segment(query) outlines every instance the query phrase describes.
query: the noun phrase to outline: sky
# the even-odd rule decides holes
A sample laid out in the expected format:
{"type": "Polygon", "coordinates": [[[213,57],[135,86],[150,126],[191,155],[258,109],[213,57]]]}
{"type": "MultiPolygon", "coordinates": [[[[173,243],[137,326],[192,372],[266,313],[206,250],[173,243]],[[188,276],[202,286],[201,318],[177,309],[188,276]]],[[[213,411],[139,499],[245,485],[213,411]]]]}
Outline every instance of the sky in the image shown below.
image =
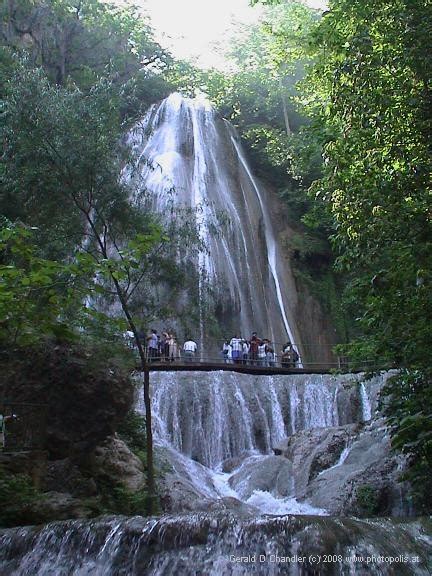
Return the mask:
{"type": "MultiPolygon", "coordinates": [[[[149,15],[153,26],[156,32],[156,38],[162,46],[169,48],[175,57],[195,60],[198,66],[224,68],[226,63],[221,55],[216,52],[215,43],[222,43],[233,20],[247,24],[256,22],[263,9],[260,5],[251,8],[248,0],[136,0],[134,4],[142,6],[149,15]]],[[[325,9],[325,0],[307,0],[307,4],[315,8],[325,9]]]]}

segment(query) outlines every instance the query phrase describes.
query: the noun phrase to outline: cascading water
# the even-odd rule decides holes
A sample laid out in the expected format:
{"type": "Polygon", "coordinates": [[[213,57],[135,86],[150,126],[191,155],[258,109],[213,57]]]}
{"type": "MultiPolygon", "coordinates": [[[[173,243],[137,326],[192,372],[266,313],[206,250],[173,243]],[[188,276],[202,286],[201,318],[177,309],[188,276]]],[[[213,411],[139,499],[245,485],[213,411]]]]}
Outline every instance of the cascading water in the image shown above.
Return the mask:
{"type": "MultiPolygon", "coordinates": [[[[194,575],[223,576],[255,574],[315,576],[319,574],[392,576],[399,574],[423,576],[431,573],[432,527],[430,519],[377,519],[333,518],[303,515],[317,512],[317,507],[298,500],[292,495],[301,488],[305,470],[319,493],[319,485],[338,474],[345,466],[350,483],[359,453],[370,450],[369,440],[364,437],[371,424],[364,425],[359,375],[322,377],[300,376],[262,377],[225,373],[201,374],[190,372],[181,374],[151,374],[156,439],[160,450],[168,451],[176,485],[187,479],[191,492],[181,494],[184,501],[196,490],[195,497],[201,503],[201,511],[145,519],[114,517],[53,523],[42,528],[27,527],[0,531],[0,573],[5,576],[148,576],[194,575]],[[316,465],[322,462],[322,452],[317,459],[315,440],[333,435],[329,447],[342,430],[340,454],[335,453],[320,472],[316,465]],[[287,435],[284,457],[267,453],[287,435]],[[232,472],[228,475],[217,471],[230,465],[232,472]],[[259,514],[257,508],[266,508],[270,515],[259,514]],[[225,503],[225,507],[214,507],[218,500],[225,503]],[[248,504],[235,505],[240,497],[248,504]],[[301,461],[309,459],[307,471],[301,461]],[[346,403],[356,406],[350,412],[346,403]]],[[[372,411],[384,375],[366,383],[365,390],[372,411]]]]}
{"type": "MultiPolygon", "coordinates": [[[[192,575],[220,576],[243,575],[362,575],[431,574],[432,526],[429,519],[351,519],[355,490],[384,480],[378,476],[401,470],[391,457],[388,437],[382,424],[375,425],[378,390],[388,375],[378,376],[364,383],[361,375],[331,376],[308,375],[256,376],[224,372],[202,373],[151,373],[151,387],[156,455],[165,470],[160,489],[165,491],[165,509],[174,513],[146,519],[117,517],[53,523],[41,528],[25,527],[0,531],[0,575],[5,576],[137,576],[192,575]]],[[[280,343],[288,338],[302,350],[294,313],[295,284],[280,255],[267,205],[268,195],[254,178],[232,128],[216,116],[207,104],[172,95],[159,106],[154,106],[128,137],[139,160],[123,173],[138,195],[145,190],[153,207],[162,212],[170,203],[197,208],[196,221],[209,251],[201,253],[195,265],[209,278],[214,290],[218,320],[225,329],[247,335],[253,330],[280,343]],[[222,220],[217,236],[211,229],[222,220]]],[[[388,515],[404,514],[402,486],[397,485],[396,474],[384,487],[388,497],[388,515]]],[[[204,340],[205,327],[202,314],[198,330],[204,340]]]]}
{"type": "Polygon", "coordinates": [[[396,575],[430,576],[430,553],[432,542],[427,534],[431,529],[430,523],[426,518],[401,524],[390,520],[380,519],[364,521],[343,519],[337,520],[288,516],[240,520],[225,515],[201,513],[182,517],[144,518],[104,518],[99,520],[63,522],[40,528],[14,529],[0,535],[0,564],[3,576],[153,576],[198,576],[266,575],[314,576],[325,574],[338,576],[355,575],[392,576],[396,575]]]}
{"type": "MultiPolygon", "coordinates": [[[[313,464],[306,457],[297,462],[271,455],[275,448],[288,437],[309,430],[337,430],[363,422],[366,402],[369,410],[374,402],[374,392],[368,396],[361,375],[340,376],[298,375],[253,376],[227,372],[195,373],[177,373],[152,374],[153,408],[156,441],[170,452],[170,459],[177,475],[186,477],[188,486],[193,485],[196,498],[209,497],[209,490],[213,499],[229,496],[251,505],[265,513],[280,514],[292,513],[315,514],[327,514],[325,506],[312,504],[312,500],[305,498],[313,464]]],[[[351,450],[352,439],[349,430],[339,442],[332,460],[327,464],[329,470],[343,465],[351,450]]],[[[381,376],[368,382],[369,391],[380,386],[381,376]]],[[[138,405],[142,411],[142,401],[138,405]]]]}
{"type": "Polygon", "coordinates": [[[315,375],[269,376],[252,376],[228,372],[190,373],[173,372],[165,374],[157,373],[152,374],[153,390],[153,416],[156,422],[155,434],[158,440],[166,443],[204,465],[216,469],[225,459],[237,457],[251,450],[269,454],[277,443],[288,436],[292,428],[291,418],[295,417],[295,431],[313,428],[321,428],[348,424],[356,420],[347,420],[345,415],[338,413],[337,395],[347,378],[315,375]],[[294,415],[290,410],[294,400],[296,406],[294,415]]]}
{"type": "MultiPolygon", "coordinates": [[[[204,100],[184,98],[178,94],[172,94],[159,105],[151,108],[147,115],[131,132],[128,139],[137,159],[136,163],[124,169],[124,177],[137,197],[143,194],[153,209],[162,213],[169,206],[194,208],[196,222],[206,249],[200,253],[195,266],[204,274],[211,287],[215,315],[220,327],[220,333],[227,337],[236,333],[248,338],[253,330],[279,344],[288,339],[301,349],[301,343],[294,315],[296,289],[289,265],[277,252],[277,244],[269,211],[270,197],[254,177],[232,127],[218,116],[204,100]]],[[[200,308],[200,337],[204,338],[206,329],[200,308]]],[[[200,273],[199,290],[201,304],[203,275],[200,273]]]]}

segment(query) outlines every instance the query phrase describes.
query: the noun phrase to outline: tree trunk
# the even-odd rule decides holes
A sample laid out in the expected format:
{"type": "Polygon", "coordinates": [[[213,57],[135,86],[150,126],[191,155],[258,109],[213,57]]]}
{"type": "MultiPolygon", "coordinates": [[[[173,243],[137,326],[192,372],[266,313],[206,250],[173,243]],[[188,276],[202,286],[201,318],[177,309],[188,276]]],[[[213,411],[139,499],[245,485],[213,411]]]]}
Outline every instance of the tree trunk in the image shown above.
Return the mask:
{"type": "Polygon", "coordinates": [[[147,514],[151,515],[154,509],[155,489],[154,464],[153,457],[153,446],[152,423],[149,368],[145,353],[140,340],[137,329],[130,313],[128,305],[119,282],[113,276],[113,281],[124,313],[127,319],[130,328],[133,333],[139,354],[140,358],[141,369],[143,373],[143,391],[145,410],[146,446],[147,468],[147,489],[148,493],[147,506],[147,514]]]}
{"type": "Polygon", "coordinates": [[[290,136],[292,132],[290,127],[288,113],[286,102],[286,99],[281,79],[279,79],[279,82],[280,94],[283,110],[284,119],[286,132],[288,136],[290,136]]]}
{"type": "Polygon", "coordinates": [[[147,510],[147,514],[150,515],[154,512],[153,508],[155,493],[154,463],[153,460],[153,443],[152,426],[151,409],[150,386],[150,371],[147,363],[146,362],[142,364],[143,376],[143,383],[144,399],[146,419],[146,446],[147,468],[147,487],[148,491],[147,510]]]}
{"type": "MultiPolygon", "coordinates": [[[[126,296],[118,280],[112,272],[110,273],[123,312],[126,318],[131,331],[133,332],[140,358],[141,368],[143,372],[143,390],[145,409],[146,431],[147,482],[148,499],[147,500],[147,512],[150,516],[153,512],[153,507],[155,496],[155,483],[154,472],[153,449],[152,422],[151,407],[149,369],[144,350],[139,337],[138,332],[129,309],[126,296]]],[[[105,244],[101,237],[96,230],[95,224],[90,215],[89,211],[84,211],[88,222],[98,244],[101,253],[105,259],[109,258],[105,244]]]]}

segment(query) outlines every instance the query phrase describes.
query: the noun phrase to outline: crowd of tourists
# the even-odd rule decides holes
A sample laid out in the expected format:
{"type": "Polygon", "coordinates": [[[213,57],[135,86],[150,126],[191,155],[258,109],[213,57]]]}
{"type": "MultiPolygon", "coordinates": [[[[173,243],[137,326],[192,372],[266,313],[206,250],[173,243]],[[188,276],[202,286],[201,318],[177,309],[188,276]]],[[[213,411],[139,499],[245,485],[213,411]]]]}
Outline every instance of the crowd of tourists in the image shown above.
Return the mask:
{"type": "MultiPolygon", "coordinates": [[[[279,364],[279,358],[270,340],[266,338],[260,339],[255,331],[253,332],[251,338],[248,340],[235,336],[229,341],[225,341],[222,348],[222,352],[225,363],[230,363],[264,367],[274,367],[279,364]]],[[[292,344],[288,341],[282,348],[280,352],[280,363],[282,367],[292,368],[298,366],[299,356],[292,344]]]]}
{"type": "MultiPolygon", "coordinates": [[[[196,342],[191,339],[186,340],[182,346],[178,344],[177,340],[174,334],[167,331],[163,332],[159,335],[157,330],[153,329],[147,334],[143,331],[138,332],[138,336],[145,350],[148,362],[172,362],[180,360],[182,358],[187,362],[192,362],[198,349],[196,342]]],[[[133,333],[128,331],[125,335],[131,347],[135,348],[135,341],[133,333]]]]}
{"type": "MultiPolygon", "coordinates": [[[[291,368],[298,366],[299,356],[293,345],[288,341],[278,353],[268,338],[259,338],[256,332],[253,332],[249,340],[236,335],[223,343],[221,352],[224,363],[240,364],[261,367],[273,367],[281,365],[282,367],[291,368]]],[[[167,331],[163,332],[159,335],[157,330],[153,329],[146,333],[141,331],[138,335],[142,344],[145,349],[148,362],[173,362],[181,360],[188,362],[194,362],[198,349],[197,343],[192,338],[188,338],[182,345],[178,343],[174,333],[167,331]]],[[[129,340],[131,347],[134,347],[134,338],[132,332],[127,332],[126,336],[129,340]]],[[[205,362],[218,362],[217,358],[206,357],[205,362]]]]}

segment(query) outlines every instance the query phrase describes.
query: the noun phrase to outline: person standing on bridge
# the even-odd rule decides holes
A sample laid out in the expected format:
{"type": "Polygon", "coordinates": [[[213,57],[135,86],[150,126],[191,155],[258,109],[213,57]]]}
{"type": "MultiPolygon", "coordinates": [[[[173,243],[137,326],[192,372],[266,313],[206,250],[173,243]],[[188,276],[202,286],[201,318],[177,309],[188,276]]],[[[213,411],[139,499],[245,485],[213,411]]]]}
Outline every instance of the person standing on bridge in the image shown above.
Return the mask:
{"type": "Polygon", "coordinates": [[[245,365],[249,364],[248,363],[250,346],[248,342],[245,340],[243,340],[242,342],[243,362],[241,362],[245,365]]]}
{"type": "Polygon", "coordinates": [[[261,340],[258,346],[257,357],[258,357],[257,364],[258,366],[265,367],[267,366],[266,353],[267,343],[266,345],[267,340],[261,340]]]}
{"type": "Polygon", "coordinates": [[[168,347],[169,351],[168,355],[169,357],[169,361],[172,362],[176,360],[178,356],[177,343],[174,334],[170,333],[168,336],[168,347]]]}
{"type": "Polygon", "coordinates": [[[273,346],[272,348],[271,343],[268,339],[264,341],[266,342],[266,366],[270,367],[274,367],[275,365],[275,356],[273,346]]]}
{"type": "Polygon", "coordinates": [[[197,345],[192,339],[188,339],[183,345],[183,349],[185,357],[185,362],[191,363],[194,359],[197,349],[197,345]]]}
{"type": "Polygon", "coordinates": [[[253,331],[249,345],[249,356],[251,365],[257,365],[258,363],[258,347],[260,343],[260,339],[257,337],[257,333],[253,331]]]}
{"type": "Polygon", "coordinates": [[[150,334],[146,337],[148,352],[148,357],[150,362],[156,361],[158,358],[159,339],[156,330],[152,329],[150,334]]]}
{"type": "Polygon", "coordinates": [[[228,340],[226,340],[223,344],[222,351],[222,355],[225,363],[227,364],[232,362],[232,349],[230,345],[228,340]]]}
{"type": "Polygon", "coordinates": [[[243,350],[242,339],[237,337],[237,335],[236,335],[230,340],[230,345],[232,349],[232,357],[233,361],[237,364],[242,362],[243,356],[243,350]]]}
{"type": "Polygon", "coordinates": [[[163,358],[167,363],[169,360],[169,335],[167,332],[163,332],[160,341],[160,352],[161,358],[163,358]]]}
{"type": "Polygon", "coordinates": [[[282,353],[281,361],[282,367],[287,368],[295,368],[299,360],[299,356],[297,352],[294,348],[291,342],[287,342],[283,348],[282,353]]]}

